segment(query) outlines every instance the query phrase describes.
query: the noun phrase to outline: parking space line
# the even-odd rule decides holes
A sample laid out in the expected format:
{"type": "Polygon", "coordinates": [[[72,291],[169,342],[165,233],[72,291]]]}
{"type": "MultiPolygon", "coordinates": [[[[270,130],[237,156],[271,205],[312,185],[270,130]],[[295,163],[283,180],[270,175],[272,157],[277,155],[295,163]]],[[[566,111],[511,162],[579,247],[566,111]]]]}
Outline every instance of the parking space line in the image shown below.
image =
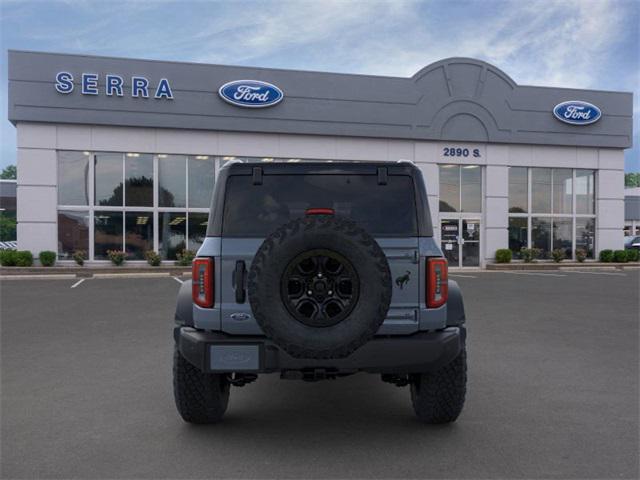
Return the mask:
{"type": "Polygon", "coordinates": [[[178,282],[178,283],[183,284],[184,282],[178,278],[174,276],[172,278],[178,282]]]}
{"type": "Polygon", "coordinates": [[[453,274],[449,274],[449,277],[454,277],[471,278],[477,278],[476,276],[468,275],[453,274]]]}
{"type": "Polygon", "coordinates": [[[543,276],[564,277],[567,275],[565,274],[546,273],[530,272],[521,272],[508,271],[504,271],[499,273],[522,275],[543,276]]]}
{"type": "Polygon", "coordinates": [[[604,272],[590,271],[586,271],[572,270],[569,272],[574,273],[587,274],[598,275],[602,275],[621,276],[626,276],[626,274],[622,273],[604,272]]]}
{"type": "Polygon", "coordinates": [[[86,279],[87,278],[83,278],[79,280],[70,287],[71,288],[75,288],[85,281],[86,279]]]}

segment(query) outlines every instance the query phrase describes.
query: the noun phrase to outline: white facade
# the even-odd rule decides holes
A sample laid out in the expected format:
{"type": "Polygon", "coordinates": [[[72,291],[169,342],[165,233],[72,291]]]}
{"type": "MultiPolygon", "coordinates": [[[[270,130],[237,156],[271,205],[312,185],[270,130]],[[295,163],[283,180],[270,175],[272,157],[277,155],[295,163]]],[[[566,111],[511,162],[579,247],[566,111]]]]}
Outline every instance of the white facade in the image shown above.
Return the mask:
{"type": "Polygon", "coordinates": [[[590,169],[596,170],[596,233],[595,250],[623,248],[624,206],[624,150],[619,148],[568,147],[553,146],[358,138],[350,137],[289,134],[270,134],[78,125],[17,122],[18,154],[18,185],[17,189],[18,221],[18,248],[30,250],[36,254],[43,250],[57,251],[58,236],[57,215],[57,151],[64,150],[251,157],[273,157],[302,159],[387,161],[412,160],[422,169],[427,186],[435,236],[439,237],[439,164],[473,164],[483,167],[483,189],[481,213],[477,215],[480,221],[480,248],[481,266],[493,261],[496,249],[508,247],[509,166],[590,169]],[[480,156],[473,158],[443,156],[445,147],[459,147],[479,150],[480,156]]]}

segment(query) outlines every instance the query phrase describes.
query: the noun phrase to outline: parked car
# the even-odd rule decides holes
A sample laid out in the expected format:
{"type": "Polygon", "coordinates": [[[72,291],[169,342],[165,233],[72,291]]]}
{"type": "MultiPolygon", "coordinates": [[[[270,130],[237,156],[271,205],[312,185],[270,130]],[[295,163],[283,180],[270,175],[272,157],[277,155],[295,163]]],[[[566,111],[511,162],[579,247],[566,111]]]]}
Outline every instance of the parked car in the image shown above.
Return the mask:
{"type": "Polygon", "coordinates": [[[175,319],[174,391],[177,408],[185,422],[212,423],[220,420],[227,409],[230,387],[248,384],[264,373],[279,373],[281,378],[315,381],[366,372],[381,375],[381,380],[400,386],[409,386],[416,416],[428,423],[455,422],[463,407],[466,389],[465,315],[460,288],[447,277],[447,262],[434,238],[422,173],[414,164],[404,162],[268,163],[232,163],[222,169],[215,187],[206,238],[193,263],[193,278],[180,289],[175,319]]]}
{"type": "Polygon", "coordinates": [[[626,236],[624,240],[624,245],[625,249],[636,249],[640,250],[640,236],[626,236]]]}

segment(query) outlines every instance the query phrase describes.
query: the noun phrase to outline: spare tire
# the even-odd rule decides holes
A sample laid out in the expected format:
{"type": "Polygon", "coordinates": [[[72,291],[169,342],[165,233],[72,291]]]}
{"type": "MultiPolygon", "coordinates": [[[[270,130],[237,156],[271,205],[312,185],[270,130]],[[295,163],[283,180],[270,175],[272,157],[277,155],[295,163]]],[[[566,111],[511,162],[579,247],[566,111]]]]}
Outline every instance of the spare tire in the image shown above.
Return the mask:
{"type": "Polygon", "coordinates": [[[392,292],[390,269],[384,253],[373,237],[351,220],[327,215],[313,215],[294,220],[280,227],[267,237],[258,250],[250,269],[248,281],[249,299],[254,316],[265,334],[291,355],[300,358],[328,359],[345,357],[372,338],[384,320],[389,308],[392,292]]]}

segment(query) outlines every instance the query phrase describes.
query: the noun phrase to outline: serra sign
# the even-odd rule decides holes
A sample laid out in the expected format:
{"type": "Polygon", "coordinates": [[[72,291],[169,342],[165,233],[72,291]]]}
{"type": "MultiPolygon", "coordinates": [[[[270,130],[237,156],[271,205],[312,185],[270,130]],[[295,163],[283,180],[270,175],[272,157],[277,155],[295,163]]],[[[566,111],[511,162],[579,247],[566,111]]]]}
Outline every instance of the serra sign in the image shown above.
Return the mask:
{"type": "MultiPolygon", "coordinates": [[[[150,87],[150,82],[146,77],[140,76],[131,76],[130,91],[131,97],[150,98],[150,91],[155,99],[173,99],[173,94],[169,81],[165,78],[161,78],[154,90],[150,87]]],[[[116,96],[120,97],[124,96],[124,81],[123,77],[113,74],[106,74],[104,78],[104,94],[108,96],[116,96]]],[[[99,75],[94,73],[82,73],[80,79],[80,90],[83,95],[99,95],[101,90],[99,84],[99,75]]],[[[59,93],[66,94],[70,94],[75,90],[74,77],[70,72],[63,71],[56,74],[55,88],[59,93]]]]}

